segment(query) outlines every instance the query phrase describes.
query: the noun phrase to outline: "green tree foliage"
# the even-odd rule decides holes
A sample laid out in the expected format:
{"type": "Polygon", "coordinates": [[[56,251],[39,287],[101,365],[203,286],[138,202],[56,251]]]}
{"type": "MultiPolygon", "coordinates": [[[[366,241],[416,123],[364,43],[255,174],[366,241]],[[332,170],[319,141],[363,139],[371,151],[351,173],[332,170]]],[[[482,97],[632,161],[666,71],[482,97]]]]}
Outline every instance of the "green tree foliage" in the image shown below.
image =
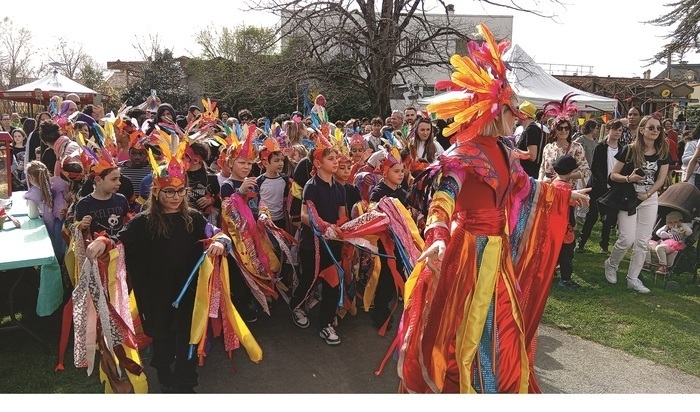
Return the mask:
{"type": "Polygon", "coordinates": [[[151,89],[155,89],[162,102],[171,104],[177,112],[182,112],[186,111],[192,99],[185,84],[186,76],[180,61],[174,58],[172,52],[168,49],[154,51],[153,56],[148,58],[144,63],[140,77],[123,92],[121,99],[131,105],[138,105],[145,101],[150,94],[151,89]]]}
{"type": "Polygon", "coordinates": [[[311,103],[318,92],[322,92],[327,99],[327,108],[330,115],[347,116],[351,115],[360,116],[367,115],[369,105],[366,96],[346,80],[349,71],[353,70],[353,62],[337,60],[333,62],[334,71],[324,69],[304,52],[309,46],[303,39],[290,40],[280,52],[274,52],[274,31],[268,28],[244,27],[235,29],[202,30],[195,37],[202,48],[202,55],[187,62],[186,71],[195,78],[202,88],[202,94],[218,102],[221,109],[233,114],[244,108],[251,110],[255,116],[274,116],[296,110],[304,111],[304,96],[300,95],[301,91],[300,84],[308,82],[310,94],[307,98],[311,103]],[[322,78],[318,75],[321,69],[328,74],[322,78]]]}
{"type": "Polygon", "coordinates": [[[673,28],[672,32],[665,37],[670,41],[665,47],[665,49],[656,54],[655,58],[662,61],[667,57],[669,52],[682,56],[691,51],[700,52],[700,3],[696,0],[678,0],[664,5],[670,10],[665,14],[648,22],[649,23],[663,27],[673,28]]]}

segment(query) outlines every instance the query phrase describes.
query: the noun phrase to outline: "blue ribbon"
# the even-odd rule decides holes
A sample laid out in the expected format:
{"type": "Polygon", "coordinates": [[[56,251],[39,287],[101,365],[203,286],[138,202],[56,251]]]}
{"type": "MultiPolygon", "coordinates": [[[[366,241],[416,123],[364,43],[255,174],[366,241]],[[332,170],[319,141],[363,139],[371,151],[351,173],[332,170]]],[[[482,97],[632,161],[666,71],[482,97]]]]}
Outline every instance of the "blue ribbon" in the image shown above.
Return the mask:
{"type": "Polygon", "coordinates": [[[331,257],[336,268],[338,273],[340,290],[338,306],[341,307],[343,306],[344,285],[344,272],[342,268],[335,258],[335,257],[326,240],[321,234],[321,232],[317,225],[316,225],[312,214],[309,214],[309,221],[311,224],[312,229],[315,235],[319,237],[331,257]]]}
{"type": "Polygon", "coordinates": [[[196,264],[194,268],[188,278],[184,286],[177,299],[173,302],[172,306],[175,308],[179,307],[180,302],[184,296],[185,293],[191,283],[193,279],[195,274],[203,262],[207,252],[204,252],[196,264]]]}
{"type": "Polygon", "coordinates": [[[396,249],[397,249],[402,262],[407,273],[413,273],[413,266],[411,263],[407,253],[404,247],[400,242],[398,237],[393,230],[390,229],[390,232],[394,240],[396,249]]]}

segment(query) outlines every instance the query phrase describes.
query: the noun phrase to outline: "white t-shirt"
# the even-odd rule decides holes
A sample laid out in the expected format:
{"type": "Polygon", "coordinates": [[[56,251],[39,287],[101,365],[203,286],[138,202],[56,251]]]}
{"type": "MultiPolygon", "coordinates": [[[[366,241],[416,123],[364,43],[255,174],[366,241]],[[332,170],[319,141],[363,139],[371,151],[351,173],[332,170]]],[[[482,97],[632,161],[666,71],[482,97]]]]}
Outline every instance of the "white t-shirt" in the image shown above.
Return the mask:
{"type": "MultiPolygon", "coordinates": [[[[619,146],[613,148],[609,146],[608,145],[607,152],[607,171],[608,175],[612,172],[613,168],[617,161],[615,157],[619,150],[619,146]]],[[[608,189],[610,187],[609,183],[608,185],[608,189]]]]}
{"type": "MultiPolygon", "coordinates": [[[[425,142],[421,141],[417,143],[416,150],[416,155],[418,159],[423,158],[424,158],[425,146],[425,142]]],[[[438,143],[434,141],[433,142],[436,151],[435,156],[436,158],[441,155],[444,151],[443,147],[438,143]]]]}

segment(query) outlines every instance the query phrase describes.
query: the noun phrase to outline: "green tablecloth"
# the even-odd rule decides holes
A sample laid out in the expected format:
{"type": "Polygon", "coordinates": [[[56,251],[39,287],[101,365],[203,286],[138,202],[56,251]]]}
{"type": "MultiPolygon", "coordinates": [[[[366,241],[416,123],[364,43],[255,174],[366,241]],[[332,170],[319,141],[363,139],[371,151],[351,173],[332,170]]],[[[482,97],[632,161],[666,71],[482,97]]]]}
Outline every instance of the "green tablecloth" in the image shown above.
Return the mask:
{"type": "Polygon", "coordinates": [[[6,212],[11,215],[16,217],[19,216],[25,216],[29,214],[29,208],[27,202],[24,198],[26,191],[18,191],[12,193],[11,197],[12,201],[12,206],[10,209],[6,209],[6,212]]]}
{"type": "Polygon", "coordinates": [[[0,233],[0,271],[25,268],[35,266],[41,266],[41,275],[39,293],[37,304],[37,315],[44,316],[53,313],[61,303],[63,291],[60,268],[54,254],[49,235],[41,218],[31,219],[27,216],[15,216],[21,224],[21,228],[16,228],[10,220],[6,220],[0,233]]]}

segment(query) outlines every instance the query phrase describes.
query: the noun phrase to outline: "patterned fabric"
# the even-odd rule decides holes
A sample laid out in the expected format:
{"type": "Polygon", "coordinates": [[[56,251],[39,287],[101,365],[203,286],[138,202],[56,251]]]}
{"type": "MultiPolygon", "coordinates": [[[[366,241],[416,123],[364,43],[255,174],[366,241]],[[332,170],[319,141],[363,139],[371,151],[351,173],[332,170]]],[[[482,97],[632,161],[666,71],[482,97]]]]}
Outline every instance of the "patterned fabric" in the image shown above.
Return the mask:
{"type": "MultiPolygon", "coordinates": [[[[582,175],[582,179],[587,182],[591,174],[590,168],[585,156],[585,150],[581,144],[576,142],[571,142],[568,146],[560,147],[555,143],[550,143],[546,145],[543,151],[543,160],[540,169],[540,176],[544,176],[547,174],[555,174],[553,166],[556,160],[560,157],[567,154],[571,155],[576,161],[578,166],[578,170],[582,175]]],[[[571,185],[575,184],[574,180],[571,185]]]]}
{"type": "MultiPolygon", "coordinates": [[[[443,207],[439,211],[432,206],[428,218],[436,229],[447,231],[448,244],[439,271],[435,273],[420,261],[405,284],[405,309],[397,334],[399,353],[398,373],[401,379],[401,391],[411,392],[514,393],[540,392],[534,374],[535,336],[548,294],[568,215],[569,192],[529,179],[511,153],[509,165],[511,179],[507,182],[494,181],[491,176],[493,168],[483,164],[488,161],[478,148],[441,157],[440,164],[443,176],[452,177],[457,183],[482,177],[484,182],[497,191],[499,184],[509,184],[502,208],[454,211],[454,206],[443,207]]],[[[451,193],[439,190],[433,195],[433,202],[455,204],[451,193]]],[[[428,246],[436,237],[426,235],[428,246]]],[[[458,191],[458,199],[471,196],[458,191]]]]}

